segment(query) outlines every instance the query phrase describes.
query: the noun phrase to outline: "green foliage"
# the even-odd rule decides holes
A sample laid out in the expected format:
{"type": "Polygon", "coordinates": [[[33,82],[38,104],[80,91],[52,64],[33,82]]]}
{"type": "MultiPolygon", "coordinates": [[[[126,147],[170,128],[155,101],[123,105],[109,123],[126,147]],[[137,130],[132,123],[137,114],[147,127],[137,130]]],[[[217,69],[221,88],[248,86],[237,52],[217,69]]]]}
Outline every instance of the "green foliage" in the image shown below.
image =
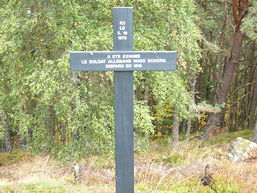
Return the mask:
{"type": "MultiPolygon", "coordinates": [[[[11,129],[23,138],[27,140],[33,150],[42,151],[53,149],[58,150],[58,155],[64,152],[70,155],[77,151],[90,151],[96,153],[113,149],[113,133],[112,129],[113,125],[112,90],[104,82],[112,81],[109,74],[105,75],[99,73],[90,73],[86,77],[80,74],[69,72],[68,56],[71,49],[92,49],[86,46],[96,45],[96,43],[85,44],[87,41],[85,36],[89,34],[95,34],[99,37],[105,37],[105,39],[95,40],[97,42],[109,39],[106,35],[100,36],[92,32],[93,29],[98,29],[100,22],[89,24],[90,18],[83,22],[79,23],[85,16],[78,13],[84,12],[78,2],[74,3],[52,1],[42,2],[27,1],[15,4],[11,3],[6,4],[4,9],[9,11],[2,12],[3,25],[1,26],[2,38],[1,53],[3,56],[1,59],[5,67],[1,72],[4,78],[1,81],[2,94],[1,101],[5,111],[9,115],[8,120],[11,129]],[[11,49],[14,53],[8,54],[11,49]],[[101,90],[97,89],[100,84],[101,90]],[[19,7],[18,12],[15,6],[19,7]],[[33,134],[28,136],[28,132],[33,134]],[[10,22],[9,18],[13,18],[10,22]]],[[[101,29],[104,34],[107,30],[101,29]]],[[[103,43],[104,46],[110,43],[103,43]]]]}
{"type": "Polygon", "coordinates": [[[142,103],[138,102],[138,103],[134,105],[134,119],[135,147],[135,151],[138,152],[145,152],[148,150],[149,144],[149,138],[154,132],[154,127],[152,122],[153,118],[150,116],[150,112],[149,107],[145,105],[142,103]]]}
{"type": "Polygon", "coordinates": [[[257,26],[256,28],[257,24],[257,3],[256,1],[252,1],[250,6],[249,9],[247,16],[244,21],[243,26],[243,30],[247,35],[249,37],[254,40],[257,40],[257,26]]]}
{"type": "Polygon", "coordinates": [[[95,72],[71,73],[69,67],[69,51],[74,50],[112,50],[112,7],[119,6],[134,6],[135,38],[135,50],[178,50],[179,54],[178,72],[135,72],[135,90],[141,88],[141,96],[144,92],[148,97],[135,98],[135,123],[136,151],[147,151],[149,137],[154,131],[154,122],[173,115],[170,109],[177,103],[180,117],[185,118],[189,113],[188,108],[193,102],[187,86],[188,80],[185,69],[189,69],[193,75],[198,73],[200,69],[198,62],[200,55],[200,49],[197,42],[201,37],[199,31],[194,23],[193,13],[195,9],[194,1],[190,0],[177,1],[173,0],[165,0],[157,1],[153,0],[107,1],[95,1],[89,2],[64,0],[60,1],[15,1],[7,1],[0,6],[0,18],[1,22],[0,31],[0,114],[6,114],[0,121],[0,136],[4,137],[4,131],[8,131],[12,135],[25,140],[31,150],[38,152],[46,151],[52,153],[59,158],[68,160],[80,157],[86,154],[102,154],[112,152],[114,148],[113,83],[112,73],[95,72]],[[150,101],[156,103],[156,108],[151,108],[150,101]]]}
{"type": "Polygon", "coordinates": [[[209,104],[205,101],[203,101],[197,104],[198,105],[193,105],[189,108],[191,108],[191,111],[200,112],[215,113],[219,113],[221,111],[221,107],[222,109],[225,105],[226,104],[217,105],[217,104],[214,106],[209,104]]]}
{"type": "Polygon", "coordinates": [[[188,80],[193,77],[188,77],[185,71],[191,71],[191,76],[193,76],[199,72],[200,68],[198,62],[200,55],[200,50],[197,41],[201,39],[200,34],[194,22],[194,18],[193,13],[195,9],[193,1],[183,0],[185,1],[175,1],[171,0],[167,1],[144,1],[140,1],[141,5],[139,11],[135,10],[135,13],[143,14],[142,11],[152,13],[147,19],[141,17],[136,24],[135,29],[135,48],[138,50],[168,50],[177,50],[179,54],[178,63],[178,72],[136,72],[136,85],[141,87],[144,90],[150,90],[156,103],[154,110],[157,113],[153,116],[157,119],[161,121],[164,117],[168,117],[172,116],[172,108],[176,103],[180,118],[187,118],[190,113],[188,109],[189,105],[193,103],[192,97],[189,93],[190,88],[186,87],[188,80]],[[147,26],[143,26],[146,22],[147,26]]]}

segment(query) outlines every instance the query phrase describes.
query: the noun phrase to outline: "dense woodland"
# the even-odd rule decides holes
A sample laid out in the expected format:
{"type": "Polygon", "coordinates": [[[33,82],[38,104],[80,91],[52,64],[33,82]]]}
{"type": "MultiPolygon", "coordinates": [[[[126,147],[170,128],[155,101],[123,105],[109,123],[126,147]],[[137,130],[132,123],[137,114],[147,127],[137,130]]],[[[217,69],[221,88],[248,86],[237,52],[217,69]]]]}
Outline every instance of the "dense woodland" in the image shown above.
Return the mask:
{"type": "Polygon", "coordinates": [[[137,152],[147,151],[149,141],[157,138],[166,137],[172,141],[172,148],[179,148],[179,134],[188,140],[197,134],[204,141],[220,133],[249,129],[255,130],[255,140],[257,140],[256,112],[257,96],[257,0],[180,0],[93,0],[42,0],[36,1],[0,0],[0,142],[1,152],[10,152],[18,148],[24,148],[36,152],[47,152],[61,158],[68,157],[80,157],[86,154],[100,154],[114,152],[114,111],[113,72],[70,72],[69,55],[70,51],[106,51],[113,50],[112,7],[133,7],[134,23],[134,50],[178,51],[177,71],[169,72],[134,72],[134,120],[135,148],[137,152]]]}

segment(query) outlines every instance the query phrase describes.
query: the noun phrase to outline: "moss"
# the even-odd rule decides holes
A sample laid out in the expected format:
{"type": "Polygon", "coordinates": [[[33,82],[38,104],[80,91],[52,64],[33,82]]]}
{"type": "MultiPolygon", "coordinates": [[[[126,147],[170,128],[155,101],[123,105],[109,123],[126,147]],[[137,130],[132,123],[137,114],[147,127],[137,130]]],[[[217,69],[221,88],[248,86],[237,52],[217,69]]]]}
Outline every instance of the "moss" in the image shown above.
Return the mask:
{"type": "Polygon", "coordinates": [[[245,152],[247,152],[247,148],[250,146],[250,142],[248,141],[243,141],[242,147],[245,152]]]}
{"type": "Polygon", "coordinates": [[[253,135],[253,130],[239,130],[241,131],[232,132],[228,132],[223,134],[217,138],[213,139],[212,139],[207,143],[210,145],[212,145],[224,143],[229,143],[234,140],[238,137],[241,137],[246,139],[251,140],[251,138],[253,135]]]}

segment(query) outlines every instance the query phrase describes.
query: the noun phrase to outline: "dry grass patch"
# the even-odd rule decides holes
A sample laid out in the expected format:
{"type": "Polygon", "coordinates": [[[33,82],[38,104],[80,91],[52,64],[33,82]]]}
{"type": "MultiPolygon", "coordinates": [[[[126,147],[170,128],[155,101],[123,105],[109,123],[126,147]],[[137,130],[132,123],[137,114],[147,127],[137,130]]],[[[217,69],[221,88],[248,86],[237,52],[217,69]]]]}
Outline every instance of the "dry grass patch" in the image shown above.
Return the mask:
{"type": "MultiPolygon", "coordinates": [[[[234,193],[248,193],[257,192],[257,159],[251,159],[244,163],[232,163],[226,158],[226,153],[228,146],[227,142],[204,146],[200,141],[193,141],[189,144],[181,143],[179,151],[172,151],[169,143],[161,144],[153,143],[150,152],[146,154],[135,154],[135,193],[215,193],[219,192],[234,193]],[[209,163],[213,181],[212,185],[207,186],[203,186],[201,182],[201,177],[203,176],[205,167],[209,163]]],[[[43,156],[31,157],[19,163],[0,166],[0,192],[6,193],[13,192],[21,193],[34,192],[72,193],[76,192],[99,193],[110,193],[115,192],[115,169],[114,156],[91,156],[86,159],[80,161],[81,169],[81,175],[79,181],[75,180],[70,162],[65,165],[47,156],[43,156]]]]}

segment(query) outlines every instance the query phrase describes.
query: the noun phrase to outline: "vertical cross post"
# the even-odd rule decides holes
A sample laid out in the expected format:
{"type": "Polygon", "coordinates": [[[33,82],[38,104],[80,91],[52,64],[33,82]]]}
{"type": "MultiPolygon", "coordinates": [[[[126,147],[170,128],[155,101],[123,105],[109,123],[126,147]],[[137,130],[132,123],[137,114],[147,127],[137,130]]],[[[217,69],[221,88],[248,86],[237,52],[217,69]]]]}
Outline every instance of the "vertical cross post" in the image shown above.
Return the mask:
{"type": "MultiPolygon", "coordinates": [[[[116,176],[116,193],[134,193],[134,143],[133,120],[133,71],[121,71],[117,72],[114,72],[115,108],[115,142],[116,176]]],[[[126,8],[113,8],[114,26],[114,51],[129,51],[133,50],[133,29],[132,8],[126,8]]]]}
{"type": "Polygon", "coordinates": [[[133,120],[133,71],[139,70],[140,71],[161,71],[176,70],[176,61],[177,55],[176,51],[133,51],[133,28],[132,7],[119,7],[117,8],[113,8],[113,14],[114,20],[113,24],[114,34],[114,51],[99,52],[97,51],[77,51],[71,52],[70,58],[71,66],[71,71],[114,71],[115,109],[115,144],[116,176],[116,193],[134,193],[134,143],[133,120]]]}

